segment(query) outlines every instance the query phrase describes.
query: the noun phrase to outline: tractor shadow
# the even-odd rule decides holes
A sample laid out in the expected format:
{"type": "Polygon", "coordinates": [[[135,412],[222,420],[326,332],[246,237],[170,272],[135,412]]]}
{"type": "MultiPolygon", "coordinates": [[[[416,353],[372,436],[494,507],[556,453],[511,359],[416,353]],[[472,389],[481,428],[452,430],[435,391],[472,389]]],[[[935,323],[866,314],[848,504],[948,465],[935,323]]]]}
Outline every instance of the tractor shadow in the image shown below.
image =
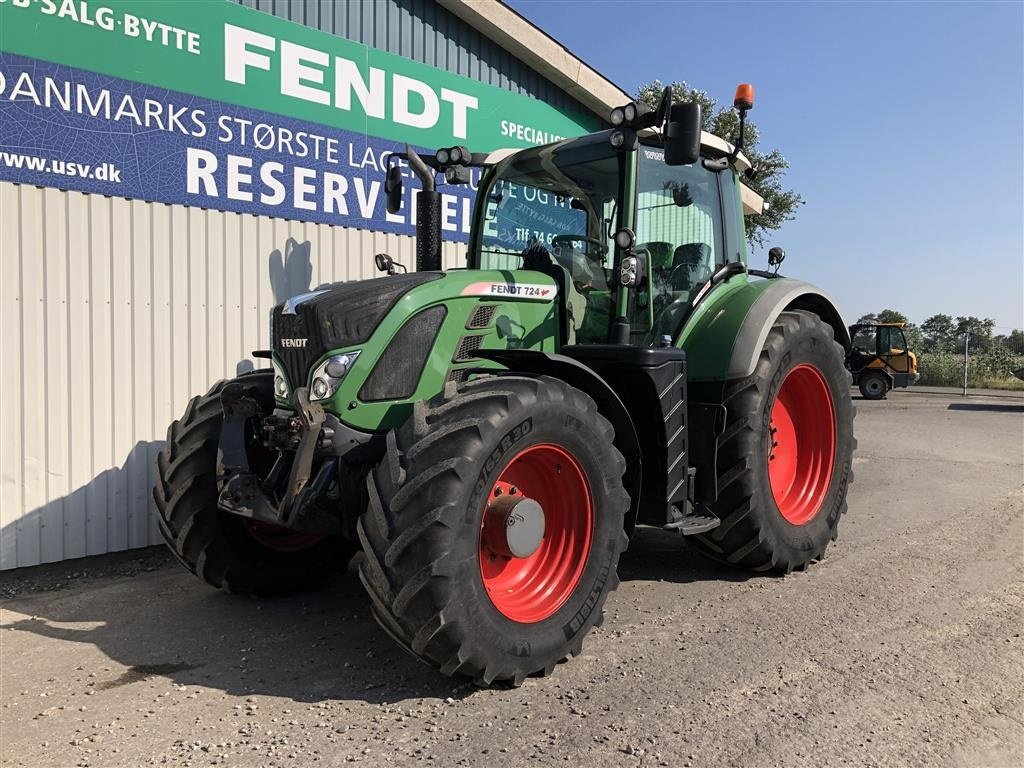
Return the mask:
{"type": "Polygon", "coordinates": [[[213,591],[168,558],[160,567],[144,573],[83,578],[74,588],[22,594],[3,601],[2,607],[19,615],[5,614],[2,633],[27,632],[40,637],[31,641],[32,653],[78,655],[80,644],[92,645],[116,664],[92,662],[79,673],[81,680],[68,680],[69,688],[101,695],[152,696],[143,683],[164,678],[178,685],[206,687],[236,696],[271,696],[311,703],[327,700],[352,700],[378,704],[428,697],[461,699],[477,689],[470,684],[447,678],[403,651],[379,627],[370,614],[370,602],[352,568],[336,575],[324,589],[285,598],[258,599],[213,591]]]}
{"type": "MultiPolygon", "coordinates": [[[[105,566],[101,557],[26,569],[0,576],[0,592],[6,613],[1,632],[32,633],[31,653],[59,658],[64,655],[81,656],[83,666],[67,680],[69,691],[79,694],[151,697],[151,686],[163,681],[217,690],[235,696],[269,696],[310,703],[328,700],[353,700],[382,705],[423,698],[464,698],[478,689],[470,683],[447,678],[401,650],[373,620],[369,602],[352,565],[321,590],[285,598],[259,599],[221,593],[206,587],[172,561],[161,547],[135,553],[126,565],[105,566]],[[79,650],[84,645],[96,647],[113,665],[101,660],[79,650]],[[23,588],[11,589],[17,579],[23,588]]],[[[748,574],[713,563],[688,548],[678,533],[640,528],[622,558],[619,570],[621,579],[682,583],[749,578],[748,574]]],[[[116,557],[128,560],[128,552],[116,557]]]]}
{"type": "Polygon", "coordinates": [[[682,584],[716,581],[743,582],[753,579],[776,578],[772,575],[753,573],[712,561],[688,544],[685,537],[676,532],[650,527],[638,527],[632,536],[629,547],[620,559],[618,573],[621,581],[658,581],[682,584]]]}

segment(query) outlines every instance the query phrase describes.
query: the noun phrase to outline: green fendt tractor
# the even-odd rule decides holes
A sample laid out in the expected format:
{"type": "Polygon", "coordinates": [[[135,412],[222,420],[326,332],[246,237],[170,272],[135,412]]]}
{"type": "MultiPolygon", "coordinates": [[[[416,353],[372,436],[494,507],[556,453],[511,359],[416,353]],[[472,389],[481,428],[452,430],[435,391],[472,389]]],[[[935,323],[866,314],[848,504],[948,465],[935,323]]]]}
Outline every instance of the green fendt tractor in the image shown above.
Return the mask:
{"type": "Polygon", "coordinates": [[[755,571],[789,572],[822,557],[836,533],[851,476],[853,411],[844,361],[849,332],[830,299],[808,284],[747,267],[745,254],[742,119],[754,99],[747,85],[737,92],[742,125],[735,146],[702,132],[698,105],[672,104],[667,91],[658,110],[634,102],[611,112],[612,129],[535,148],[478,155],[456,146],[427,157],[408,150],[389,164],[385,188],[392,213],[404,204],[402,173],[416,174],[417,272],[399,275],[390,256],[376,256],[381,278],[340,284],[295,297],[273,309],[270,368],[218,383],[170,426],[154,492],[161,532],[182,564],[211,585],[242,593],[285,593],[319,584],[359,549],[359,572],[379,624],[407,650],[447,674],[516,685],[580,652],[585,634],[600,622],[621,554],[637,524],[678,530],[710,558],[755,571]],[[440,174],[448,184],[467,183],[471,167],[482,167],[465,269],[441,270],[440,174]]]}

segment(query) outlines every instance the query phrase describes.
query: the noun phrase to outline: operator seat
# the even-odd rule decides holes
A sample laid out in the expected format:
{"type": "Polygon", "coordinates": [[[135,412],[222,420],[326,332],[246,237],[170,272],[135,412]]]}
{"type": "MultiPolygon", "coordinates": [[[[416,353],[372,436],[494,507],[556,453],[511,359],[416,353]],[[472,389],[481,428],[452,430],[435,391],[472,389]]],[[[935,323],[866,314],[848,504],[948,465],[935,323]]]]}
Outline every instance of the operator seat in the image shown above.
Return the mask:
{"type": "Polygon", "coordinates": [[[663,336],[675,337],[683,321],[689,313],[694,292],[711,276],[712,270],[710,264],[712,253],[710,246],[705,243],[689,243],[678,246],[673,253],[672,265],[668,283],[671,290],[671,298],[669,302],[656,311],[655,321],[646,341],[650,344],[658,343],[663,336]]]}
{"type": "Polygon", "coordinates": [[[710,275],[711,248],[705,243],[689,243],[677,247],[673,255],[672,265],[671,286],[673,290],[684,291],[689,291],[705,281],[710,275]]]}

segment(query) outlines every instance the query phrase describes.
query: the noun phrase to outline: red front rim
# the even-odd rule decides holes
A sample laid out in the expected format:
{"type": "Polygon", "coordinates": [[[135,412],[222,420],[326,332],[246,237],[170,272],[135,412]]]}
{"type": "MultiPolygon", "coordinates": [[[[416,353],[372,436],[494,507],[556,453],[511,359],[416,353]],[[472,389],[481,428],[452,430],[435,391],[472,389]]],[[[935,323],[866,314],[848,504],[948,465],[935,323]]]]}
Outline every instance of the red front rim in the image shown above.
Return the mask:
{"type": "Polygon", "coordinates": [[[278,552],[287,553],[299,552],[311,548],[325,539],[326,534],[300,532],[268,523],[255,521],[244,517],[243,522],[251,537],[267,549],[278,552]]]}
{"type": "Polygon", "coordinates": [[[549,618],[561,608],[576,589],[587,561],[592,539],[594,512],[590,488],[580,464],[567,450],[552,444],[539,444],[523,450],[510,461],[491,490],[487,503],[503,494],[519,495],[537,501],[544,511],[544,535],[537,549],[525,558],[509,557],[494,551],[485,543],[482,524],[479,540],[480,572],[489,597],[496,609],[510,620],[522,623],[534,623],[549,618]]]}
{"type": "Polygon", "coordinates": [[[807,364],[801,364],[792,369],[785,378],[773,404],[771,413],[768,464],[769,481],[775,502],[783,518],[793,525],[802,525],[814,518],[824,501],[831,479],[835,455],[835,411],[828,384],[817,368],[807,364]]]}

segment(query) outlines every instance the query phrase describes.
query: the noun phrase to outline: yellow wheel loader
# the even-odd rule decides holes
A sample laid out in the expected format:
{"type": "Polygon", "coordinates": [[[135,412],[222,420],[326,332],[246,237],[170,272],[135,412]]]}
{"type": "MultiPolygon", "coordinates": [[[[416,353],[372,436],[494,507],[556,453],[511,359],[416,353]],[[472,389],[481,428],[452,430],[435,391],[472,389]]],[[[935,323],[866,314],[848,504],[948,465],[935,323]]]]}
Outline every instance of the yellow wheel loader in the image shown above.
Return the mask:
{"type": "Polygon", "coordinates": [[[883,399],[892,388],[905,388],[916,383],[919,377],[916,355],[910,350],[903,329],[904,323],[869,323],[850,326],[849,330],[852,343],[845,362],[864,399],[875,400],[883,399]]]}

